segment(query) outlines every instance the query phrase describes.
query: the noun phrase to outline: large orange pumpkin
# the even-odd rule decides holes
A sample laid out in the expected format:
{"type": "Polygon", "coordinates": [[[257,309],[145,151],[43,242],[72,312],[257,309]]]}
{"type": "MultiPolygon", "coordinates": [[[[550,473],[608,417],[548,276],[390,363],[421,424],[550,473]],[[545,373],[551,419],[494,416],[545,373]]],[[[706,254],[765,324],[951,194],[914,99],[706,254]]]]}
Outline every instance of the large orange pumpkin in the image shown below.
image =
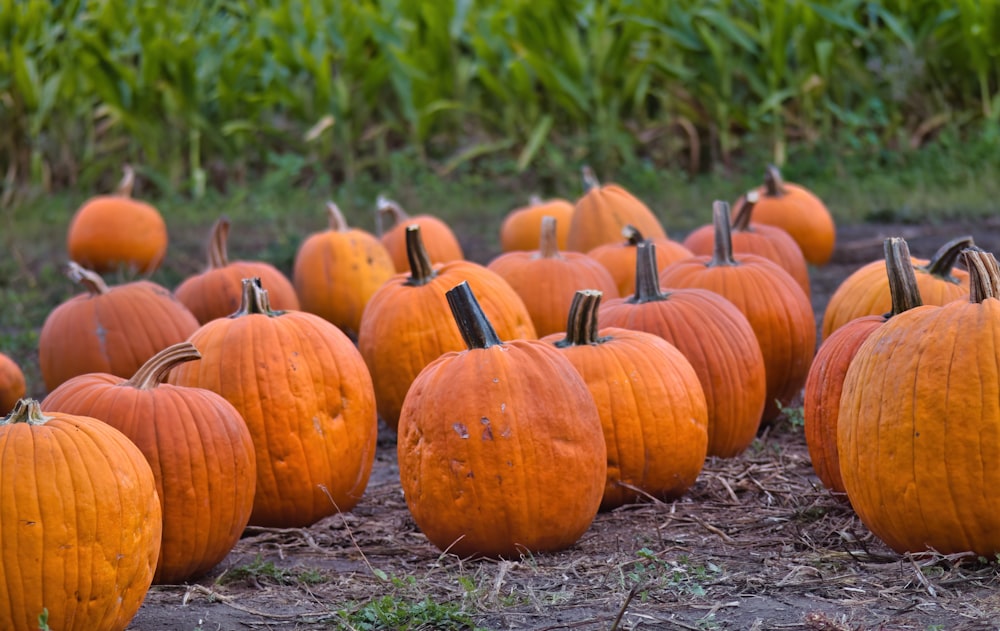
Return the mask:
{"type": "Polygon", "coordinates": [[[179,363],[200,359],[200,353],[189,342],[180,342],[156,354],[128,380],[105,373],[92,373],[75,377],[63,383],[47,396],[42,404],[44,410],[94,417],[121,431],[140,449],[151,466],[163,511],[162,543],[153,583],[175,584],[200,576],[220,562],[237,542],[248,522],[253,504],[256,475],[256,463],[251,435],[238,411],[220,395],[206,389],[179,387],[163,383],[169,371],[179,363]]]}
{"type": "Polygon", "coordinates": [[[428,214],[408,215],[398,203],[381,196],[377,199],[377,214],[380,239],[392,258],[396,272],[406,272],[409,263],[407,252],[406,230],[408,226],[415,224],[420,226],[428,255],[432,263],[445,262],[464,259],[464,255],[460,242],[449,225],[437,217],[428,214]],[[389,218],[387,227],[385,218],[389,218]]]}
{"type": "Polygon", "coordinates": [[[0,353],[0,415],[5,415],[13,409],[15,403],[26,394],[26,382],[23,372],[18,364],[6,354],[0,353]]]}
{"type": "Polygon", "coordinates": [[[86,288],[86,293],[77,295],[62,303],[47,315],[39,336],[39,367],[46,386],[50,391],[71,377],[92,372],[104,372],[127,378],[136,372],[146,360],[165,347],[184,340],[199,327],[196,317],[164,287],[147,280],[137,280],[109,287],[99,275],[72,262],[66,267],[70,279],[86,288]]]}
{"type": "Polygon", "coordinates": [[[338,328],[314,314],[297,311],[273,311],[259,279],[245,279],[241,308],[230,317],[210,321],[193,333],[188,340],[200,350],[203,359],[178,365],[167,377],[170,384],[211,389],[226,398],[242,415],[253,438],[257,467],[256,491],[250,525],[276,527],[304,527],[338,511],[348,511],[356,505],[366,488],[374,458],[377,427],[374,391],[367,367],[351,340],[338,328]]]}
{"type": "Polygon", "coordinates": [[[149,204],[132,198],[131,195],[135,179],[133,169],[126,165],[124,177],[114,194],[97,196],[84,203],[73,215],[67,230],[67,249],[70,260],[101,273],[123,270],[129,273],[150,274],[158,269],[167,252],[168,238],[166,223],[158,210],[149,204]]]}
{"type": "Polygon", "coordinates": [[[644,236],[651,239],[668,237],[666,230],[648,206],[622,187],[615,184],[602,185],[589,167],[584,167],[583,173],[586,192],[576,202],[567,239],[566,250],[585,253],[603,244],[617,242],[625,226],[632,225],[644,236]]]}
{"type": "Polygon", "coordinates": [[[0,418],[0,620],[0,628],[7,630],[39,630],[39,616],[47,612],[47,628],[62,631],[119,631],[126,628],[142,604],[152,580],[160,546],[162,519],[154,476],[141,451],[119,431],[91,417],[43,411],[36,400],[22,398],[7,417],[0,418]]]}
{"type": "Polygon", "coordinates": [[[478,306],[466,282],[446,294],[468,349],[443,355],[422,370],[408,392],[400,416],[397,449],[401,483],[406,502],[417,525],[434,545],[459,556],[511,556],[563,549],[575,543],[589,527],[598,510],[606,480],[606,447],[596,404],[585,383],[572,364],[551,345],[537,340],[501,341],[478,306]]]}
{"type": "Polygon", "coordinates": [[[634,293],[636,285],[637,246],[643,242],[655,244],[656,267],[661,268],[671,263],[692,257],[694,253],[682,244],[665,237],[647,240],[634,226],[628,225],[622,231],[623,241],[601,245],[586,254],[601,263],[611,274],[617,284],[619,295],[623,297],[634,293]]]}
{"type": "Polygon", "coordinates": [[[576,292],[570,311],[566,332],[546,336],[543,341],[551,343],[567,357],[584,379],[597,405],[607,448],[607,479],[600,510],[609,510],[650,496],[664,501],[680,497],[693,485],[704,465],[708,441],[708,407],[698,376],[691,364],[677,348],[655,334],[615,327],[597,328],[601,293],[591,289],[576,292]]]}
{"type": "Polygon", "coordinates": [[[557,244],[560,249],[565,249],[574,206],[570,201],[560,198],[544,200],[533,196],[527,206],[514,209],[505,216],[501,224],[499,238],[502,252],[519,251],[534,251],[539,247],[541,219],[545,216],[551,216],[557,218],[557,244]]]}
{"type": "Polygon", "coordinates": [[[243,278],[260,277],[269,290],[269,294],[276,309],[298,309],[300,305],[295,288],[285,275],[272,265],[264,261],[244,260],[230,261],[228,257],[228,235],[231,223],[224,215],[213,224],[209,240],[207,266],[204,271],[187,278],[175,289],[175,297],[189,308],[201,324],[219,317],[226,317],[234,313],[240,305],[243,278]]]}

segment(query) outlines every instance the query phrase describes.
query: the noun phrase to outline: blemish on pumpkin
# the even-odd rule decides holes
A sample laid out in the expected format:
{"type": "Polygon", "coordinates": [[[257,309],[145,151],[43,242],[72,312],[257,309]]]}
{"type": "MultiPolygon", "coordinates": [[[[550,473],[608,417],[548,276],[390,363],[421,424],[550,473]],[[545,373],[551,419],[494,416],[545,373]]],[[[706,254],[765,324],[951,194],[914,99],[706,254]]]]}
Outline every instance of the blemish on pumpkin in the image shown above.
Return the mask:
{"type": "Polygon", "coordinates": [[[324,432],[323,431],[322,426],[320,420],[318,416],[313,416],[312,420],[314,427],[317,433],[322,436],[324,432]]]}
{"type": "Polygon", "coordinates": [[[495,383],[499,383],[499,379],[495,377],[493,379],[494,384],[495,383]]]}
{"type": "Polygon", "coordinates": [[[464,424],[460,423],[453,424],[453,428],[458,434],[461,438],[466,439],[470,436],[467,428],[464,424]]]}
{"type": "Polygon", "coordinates": [[[485,416],[481,418],[481,423],[485,426],[482,434],[482,440],[493,440],[493,436],[492,431],[490,425],[490,420],[485,416]]]}

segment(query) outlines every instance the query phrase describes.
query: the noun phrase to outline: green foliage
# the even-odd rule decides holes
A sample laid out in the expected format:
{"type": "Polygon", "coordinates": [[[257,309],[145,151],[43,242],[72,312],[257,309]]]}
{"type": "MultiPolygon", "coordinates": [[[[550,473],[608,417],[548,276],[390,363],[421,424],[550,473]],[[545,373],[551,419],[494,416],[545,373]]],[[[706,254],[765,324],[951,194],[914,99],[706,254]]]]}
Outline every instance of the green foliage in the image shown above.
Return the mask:
{"type": "Polygon", "coordinates": [[[693,565],[685,554],[673,559],[662,558],[649,548],[642,548],[637,553],[639,558],[631,564],[631,569],[624,575],[627,581],[638,587],[641,601],[648,597],[648,591],[652,589],[667,590],[694,596],[702,596],[706,593],[705,584],[716,579],[723,572],[722,568],[710,563],[706,565],[693,565]]]}
{"type": "Polygon", "coordinates": [[[259,555],[251,562],[234,567],[221,576],[219,580],[223,583],[244,583],[252,586],[259,587],[265,584],[282,585],[291,585],[300,584],[312,585],[324,582],[326,579],[322,572],[313,568],[290,569],[279,567],[271,561],[265,561],[259,555]]]}
{"type": "Polygon", "coordinates": [[[404,631],[420,629],[455,630],[475,628],[472,618],[456,605],[434,603],[429,597],[416,601],[398,598],[392,595],[387,595],[372,601],[353,611],[344,610],[340,612],[340,622],[347,628],[363,631],[386,629],[404,631]]]}

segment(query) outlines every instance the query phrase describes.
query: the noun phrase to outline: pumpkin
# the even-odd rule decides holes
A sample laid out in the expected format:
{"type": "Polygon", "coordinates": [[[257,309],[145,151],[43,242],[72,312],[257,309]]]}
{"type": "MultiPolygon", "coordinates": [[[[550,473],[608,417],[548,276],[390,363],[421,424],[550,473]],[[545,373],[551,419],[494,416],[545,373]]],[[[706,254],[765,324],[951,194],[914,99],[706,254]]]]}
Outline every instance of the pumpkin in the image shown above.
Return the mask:
{"type": "Polygon", "coordinates": [[[764,357],[767,391],[763,421],[771,421],[801,392],[816,348],[816,322],[811,303],[798,283],[782,268],[769,259],[753,254],[733,254],[730,236],[729,204],[717,201],[713,207],[713,220],[716,242],[713,255],[696,257],[667,266],[660,274],[660,285],[673,288],[699,287],[715,291],[730,300],[746,316],[755,332],[764,357]]]}
{"type": "Polygon", "coordinates": [[[580,252],[560,252],[556,244],[556,220],[552,217],[543,217],[542,222],[540,248],[534,252],[516,251],[501,254],[488,263],[487,267],[506,280],[526,305],[535,329],[539,337],[564,330],[573,296],[578,289],[596,289],[611,297],[619,297],[617,284],[607,269],[596,260],[580,252]]]}
{"type": "Polygon", "coordinates": [[[303,310],[316,314],[339,327],[355,340],[365,306],[375,292],[396,273],[394,262],[388,251],[379,239],[366,231],[349,227],[345,218],[337,205],[330,201],[327,205],[329,226],[326,231],[312,234],[303,241],[296,254],[293,269],[293,281],[300,298],[303,310]]]}
{"type": "Polygon", "coordinates": [[[610,510],[646,497],[668,500],[680,497],[694,484],[704,464],[708,441],[708,407],[698,376],[690,363],[676,347],[652,333],[614,327],[597,328],[601,294],[597,290],[576,291],[570,311],[566,331],[542,338],[561,351],[583,377],[598,407],[607,449],[607,478],[600,510],[610,510]]]}
{"type": "Polygon", "coordinates": [[[185,339],[199,327],[196,317],[164,287],[147,280],[136,280],[109,287],[99,275],[70,261],[66,273],[72,281],[83,285],[87,291],[63,302],[47,315],[39,335],[39,367],[46,386],[50,391],[71,377],[92,372],[104,372],[128,378],[159,350],[185,339]]]}
{"type": "Polygon", "coordinates": [[[301,311],[273,311],[259,279],[244,279],[242,306],[230,317],[210,321],[193,333],[188,340],[202,353],[202,359],[177,365],[167,376],[169,384],[210,389],[231,402],[245,420],[253,440],[257,470],[256,489],[250,525],[270,527],[304,527],[338,511],[349,511],[358,503],[366,487],[374,459],[377,425],[374,393],[367,367],[351,340],[335,326],[313,314],[301,311]]]}
{"type": "Polygon", "coordinates": [[[602,185],[589,167],[584,167],[583,175],[586,192],[577,200],[570,225],[565,250],[586,253],[601,245],[618,241],[622,231],[626,225],[632,225],[642,234],[651,239],[666,238],[668,234],[649,207],[621,186],[614,184],[602,185]]]}
{"type": "Polygon", "coordinates": [[[1000,550],[1000,441],[1000,275],[995,258],[987,252],[966,250],[966,266],[970,271],[970,297],[940,306],[923,305],[894,316],[865,339],[849,366],[844,383],[837,432],[840,468],[848,499],[864,524],[896,552],[972,553],[992,559],[1000,550]]]}
{"type": "Polygon", "coordinates": [[[275,266],[263,261],[229,260],[227,250],[230,221],[223,215],[214,224],[210,234],[206,270],[185,279],[175,290],[175,297],[189,309],[201,324],[216,318],[229,316],[236,311],[240,304],[242,279],[249,277],[260,277],[269,290],[275,309],[298,309],[300,305],[296,291],[291,282],[275,266]]]}
{"type": "Polygon", "coordinates": [[[888,314],[865,316],[854,319],[836,331],[822,343],[811,365],[805,385],[803,401],[804,433],[813,468],[823,485],[834,493],[843,494],[845,490],[840,470],[837,442],[837,425],[845,376],[851,361],[864,341],[890,318],[922,304],[906,241],[900,238],[891,238],[884,241],[885,258],[892,298],[892,309],[888,314]]]}
{"type": "Polygon", "coordinates": [[[537,335],[529,313],[520,297],[501,276],[481,265],[470,261],[458,260],[432,265],[421,236],[420,225],[410,225],[407,231],[410,272],[395,275],[373,294],[362,316],[358,339],[358,348],[372,375],[379,414],[389,428],[395,432],[406,392],[420,371],[443,353],[462,350],[465,345],[446,298],[447,290],[465,280],[477,295],[482,308],[502,339],[535,339],[537,335]]]}
{"type": "Polygon", "coordinates": [[[41,405],[45,410],[97,418],[122,432],[141,450],[152,470],[163,513],[162,541],[153,583],[174,584],[197,578],[218,564],[235,545],[247,524],[253,504],[257,465],[250,433],[238,411],[220,395],[205,389],[173,386],[163,383],[169,371],[179,363],[200,359],[200,353],[188,342],[177,343],[152,356],[129,380],[105,373],[92,373],[71,378],[49,393],[41,405]]]}
{"type": "Polygon", "coordinates": [[[573,202],[560,198],[545,200],[533,196],[527,206],[514,209],[505,216],[500,226],[499,239],[502,252],[519,251],[533,251],[537,249],[540,241],[540,224],[542,217],[551,216],[557,218],[557,244],[560,249],[566,249],[567,239],[574,206],[573,202]]]}
{"type": "Polygon", "coordinates": [[[100,273],[123,270],[129,273],[150,274],[158,269],[164,258],[168,247],[168,236],[166,224],[158,210],[149,204],[131,197],[135,179],[134,169],[126,165],[123,178],[114,194],[97,196],[88,200],[76,210],[69,224],[67,232],[67,248],[69,259],[100,273]]]}
{"type": "Polygon", "coordinates": [[[400,415],[397,448],[401,486],[414,521],[433,545],[461,557],[480,556],[518,557],[522,555],[562,549],[574,544],[589,527],[597,513],[605,486],[607,454],[598,409],[583,379],[570,362],[551,345],[537,340],[500,341],[465,281],[446,293],[467,349],[444,354],[424,368],[409,389],[400,415]]]}
{"type": "Polygon", "coordinates": [[[672,288],[664,290],[659,285],[654,243],[640,243],[637,247],[635,294],[628,297],[606,301],[599,310],[600,326],[625,328],[655,334],[675,346],[692,365],[706,399],[708,426],[708,455],[726,458],[737,456],[747,448],[756,436],[765,404],[766,382],[764,358],[754,330],[744,314],[728,300],[715,292],[699,288],[672,288]]]}
{"type": "MultiPolygon", "coordinates": [[[[782,228],[792,237],[799,246],[806,260],[811,264],[821,266],[829,262],[836,245],[836,227],[832,216],[824,203],[813,193],[801,185],[785,182],[777,166],[769,165],[765,172],[764,184],[757,189],[760,198],[754,203],[753,215],[755,222],[782,228]]],[[[748,200],[745,196],[736,201],[737,211],[748,200]]]]}
{"type": "Polygon", "coordinates": [[[673,262],[689,258],[694,255],[687,247],[668,238],[646,239],[634,226],[628,225],[622,230],[623,241],[601,245],[586,254],[601,263],[611,274],[617,284],[619,296],[628,296],[635,292],[637,247],[641,242],[655,243],[656,267],[663,267],[673,262]]]}
{"type": "Polygon", "coordinates": [[[26,382],[23,372],[18,364],[6,354],[0,353],[0,415],[5,415],[13,409],[15,403],[26,394],[26,382]]]}
{"type": "MultiPolygon", "coordinates": [[[[822,323],[822,335],[824,340],[840,327],[858,317],[885,314],[892,308],[890,288],[884,260],[877,260],[862,266],[842,281],[828,301],[822,323]]],[[[918,290],[925,305],[940,305],[967,296],[969,289],[969,276],[965,270],[955,268],[961,251],[974,245],[972,237],[966,236],[954,239],[942,245],[929,260],[911,257],[918,290]]]]}
{"type": "Polygon", "coordinates": [[[0,507],[3,517],[0,527],[0,629],[38,629],[40,616],[46,611],[48,628],[64,631],[119,631],[125,629],[142,604],[152,580],[160,546],[162,519],[153,473],[139,449],[119,431],[91,417],[43,411],[36,400],[22,398],[7,417],[0,418],[0,507]]]}
{"type": "Polygon", "coordinates": [[[424,243],[432,263],[445,262],[464,259],[464,255],[461,245],[449,225],[442,220],[426,213],[410,217],[399,204],[380,195],[377,200],[377,225],[380,238],[393,260],[396,272],[405,272],[408,268],[408,260],[406,240],[406,227],[415,224],[421,227],[424,243]],[[388,228],[385,225],[385,217],[389,218],[388,228]]]}
{"type": "MultiPolygon", "coordinates": [[[[808,264],[798,244],[783,228],[752,221],[754,208],[759,200],[759,191],[750,191],[732,217],[731,238],[734,253],[750,253],[760,255],[773,261],[786,270],[800,284],[807,296],[811,298],[811,290],[808,264]]],[[[694,255],[710,255],[714,247],[714,226],[710,223],[694,230],[684,239],[683,243],[694,255]]]]}

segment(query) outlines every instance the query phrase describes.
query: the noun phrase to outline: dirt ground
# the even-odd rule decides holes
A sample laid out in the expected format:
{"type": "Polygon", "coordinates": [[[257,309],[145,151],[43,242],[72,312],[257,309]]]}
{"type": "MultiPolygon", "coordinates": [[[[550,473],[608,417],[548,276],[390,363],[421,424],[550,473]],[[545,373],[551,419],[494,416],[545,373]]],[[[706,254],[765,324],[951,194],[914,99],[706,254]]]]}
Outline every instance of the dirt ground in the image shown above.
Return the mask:
{"type": "MultiPolygon", "coordinates": [[[[845,503],[821,488],[811,468],[801,428],[785,421],[766,431],[742,456],[728,461],[710,459],[693,490],[676,502],[639,504],[599,515],[586,535],[570,550],[509,561],[469,561],[441,553],[427,542],[410,518],[400,491],[393,436],[382,430],[373,475],[364,498],[351,514],[332,516],[307,529],[251,529],[215,571],[191,584],[153,587],[130,628],[145,631],[178,630],[443,628],[449,616],[437,612],[438,626],[405,623],[403,613],[434,612],[433,602],[465,612],[475,626],[488,629],[804,629],[813,630],[1000,629],[1000,564],[973,557],[929,555],[919,557],[896,555],[870,534],[845,503]],[[376,601],[398,621],[381,628],[375,623],[372,602],[376,601]]],[[[882,240],[890,235],[906,237],[914,256],[929,257],[939,245],[954,237],[971,233],[981,247],[996,252],[1000,246],[1000,222],[861,225],[840,228],[834,261],[811,274],[817,321],[836,285],[860,264],[882,257],[882,240]]]]}

